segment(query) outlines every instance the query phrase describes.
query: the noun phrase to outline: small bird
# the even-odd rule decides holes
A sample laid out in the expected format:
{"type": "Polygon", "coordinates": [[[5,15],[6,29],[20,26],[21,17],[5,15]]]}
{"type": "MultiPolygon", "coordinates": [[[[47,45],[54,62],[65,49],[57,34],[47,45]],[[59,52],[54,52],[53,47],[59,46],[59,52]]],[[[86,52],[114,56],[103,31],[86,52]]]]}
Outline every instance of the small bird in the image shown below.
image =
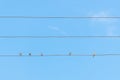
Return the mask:
{"type": "Polygon", "coordinates": [[[41,56],[43,56],[43,53],[41,53],[41,56]]]}
{"type": "Polygon", "coordinates": [[[29,57],[30,56],[33,54],[29,53],[29,57]]]}
{"type": "Polygon", "coordinates": [[[72,52],[69,52],[69,56],[72,56],[72,52]]]}
{"type": "Polygon", "coordinates": [[[22,56],[22,53],[19,53],[19,56],[22,56]]]}
{"type": "Polygon", "coordinates": [[[93,53],[93,59],[96,55],[96,53],[93,53]]]}

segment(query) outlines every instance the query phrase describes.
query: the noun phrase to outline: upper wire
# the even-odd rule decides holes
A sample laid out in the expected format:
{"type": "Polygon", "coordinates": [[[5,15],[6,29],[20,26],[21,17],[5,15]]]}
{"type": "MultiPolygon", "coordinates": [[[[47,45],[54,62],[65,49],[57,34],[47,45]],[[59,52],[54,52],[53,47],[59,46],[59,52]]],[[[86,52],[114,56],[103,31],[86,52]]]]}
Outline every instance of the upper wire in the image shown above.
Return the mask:
{"type": "Polygon", "coordinates": [[[0,36],[0,38],[120,38],[120,36],[0,36]]]}
{"type": "Polygon", "coordinates": [[[120,19],[120,16],[110,16],[106,17],[102,16],[99,17],[95,16],[0,16],[0,18],[24,18],[28,19],[26,18],[37,19],[42,19],[43,18],[48,19],[52,18],[50,19],[55,18],[60,18],[73,19],[84,19],[97,18],[103,18],[116,19],[120,19]]]}

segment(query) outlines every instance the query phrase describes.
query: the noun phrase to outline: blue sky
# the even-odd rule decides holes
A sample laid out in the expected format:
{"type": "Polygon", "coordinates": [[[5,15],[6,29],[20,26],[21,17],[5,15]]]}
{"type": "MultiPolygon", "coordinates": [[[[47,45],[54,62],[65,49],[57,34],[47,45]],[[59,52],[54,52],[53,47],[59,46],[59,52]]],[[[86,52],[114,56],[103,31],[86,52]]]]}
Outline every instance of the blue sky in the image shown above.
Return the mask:
{"type": "MultiPolygon", "coordinates": [[[[107,56],[105,57],[94,57],[96,58],[90,57],[0,57],[0,79],[3,80],[40,80],[81,80],[119,80],[120,68],[119,70],[120,65],[119,63],[120,59],[119,56],[107,56]]],[[[120,35],[119,19],[0,19],[0,36],[19,36],[23,35],[28,36],[55,36],[76,35],[80,36],[84,35],[85,36],[116,36],[120,35]]],[[[0,0],[0,16],[98,16],[98,17],[102,16],[106,17],[111,16],[119,16],[120,10],[119,12],[120,4],[119,6],[120,0],[18,0],[0,0]]],[[[110,53],[120,53],[120,38],[75,38],[59,39],[51,38],[49,39],[0,39],[0,54],[18,54],[21,52],[25,54],[31,53],[34,54],[40,54],[41,52],[45,54],[67,54],[70,52],[78,54],[93,54],[95,51],[97,54],[110,53]]]]}

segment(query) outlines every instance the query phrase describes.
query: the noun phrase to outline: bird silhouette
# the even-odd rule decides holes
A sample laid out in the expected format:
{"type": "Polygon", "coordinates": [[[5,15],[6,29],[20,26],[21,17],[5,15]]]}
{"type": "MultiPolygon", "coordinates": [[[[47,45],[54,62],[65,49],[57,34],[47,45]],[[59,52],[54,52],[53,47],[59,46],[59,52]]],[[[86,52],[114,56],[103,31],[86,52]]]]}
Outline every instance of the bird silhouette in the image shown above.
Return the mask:
{"type": "Polygon", "coordinates": [[[93,56],[93,59],[96,55],[95,51],[92,56],[93,56]]]}
{"type": "Polygon", "coordinates": [[[22,53],[19,53],[19,56],[22,56],[22,53]]]}
{"type": "Polygon", "coordinates": [[[69,52],[69,56],[72,56],[72,52],[69,52]]]}
{"type": "Polygon", "coordinates": [[[43,56],[43,53],[41,53],[41,56],[43,56]]]}
{"type": "Polygon", "coordinates": [[[29,53],[29,57],[30,56],[33,54],[29,53]]]}

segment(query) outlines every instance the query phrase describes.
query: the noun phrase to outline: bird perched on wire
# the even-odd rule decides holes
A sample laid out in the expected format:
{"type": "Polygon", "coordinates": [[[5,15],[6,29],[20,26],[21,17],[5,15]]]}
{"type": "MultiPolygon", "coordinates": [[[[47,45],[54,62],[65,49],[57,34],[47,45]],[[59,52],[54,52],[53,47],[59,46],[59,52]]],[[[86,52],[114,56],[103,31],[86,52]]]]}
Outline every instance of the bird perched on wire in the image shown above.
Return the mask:
{"type": "Polygon", "coordinates": [[[41,56],[43,56],[43,53],[41,53],[41,56]]]}
{"type": "Polygon", "coordinates": [[[72,56],[72,52],[69,52],[69,56],[72,56]]]}
{"type": "Polygon", "coordinates": [[[22,56],[22,53],[19,53],[19,56],[22,56]]]}
{"type": "Polygon", "coordinates": [[[92,56],[93,56],[93,59],[96,55],[95,51],[92,56]]]}
{"type": "Polygon", "coordinates": [[[29,57],[30,56],[33,54],[29,53],[29,57]]]}

